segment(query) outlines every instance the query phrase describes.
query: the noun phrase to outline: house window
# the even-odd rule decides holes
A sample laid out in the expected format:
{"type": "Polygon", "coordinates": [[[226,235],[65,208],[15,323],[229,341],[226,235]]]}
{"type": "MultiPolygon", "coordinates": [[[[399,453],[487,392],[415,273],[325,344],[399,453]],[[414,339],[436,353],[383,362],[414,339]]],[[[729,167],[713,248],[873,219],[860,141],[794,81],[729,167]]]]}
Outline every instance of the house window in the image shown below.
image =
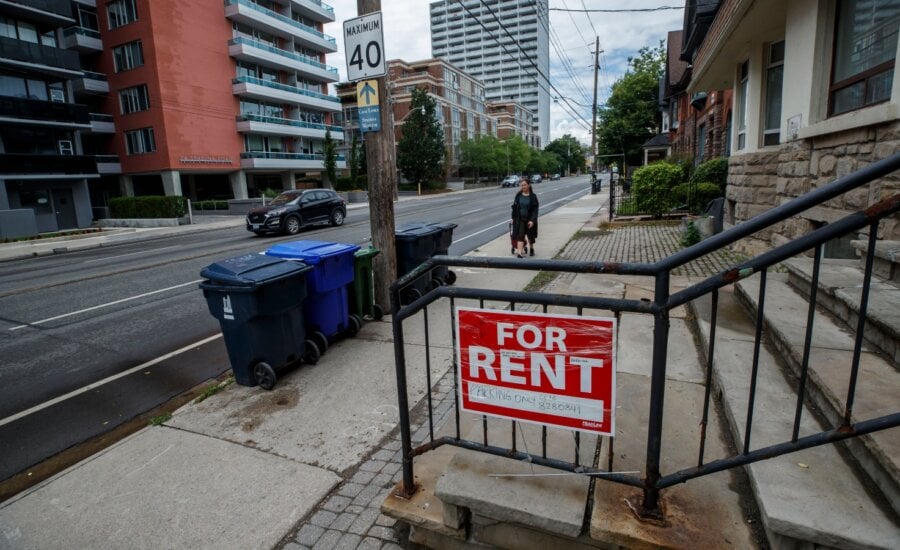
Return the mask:
{"type": "Polygon", "coordinates": [[[765,146],[776,145],[780,143],[780,125],[782,105],[783,72],[784,58],[784,40],[769,45],[768,49],[766,79],[765,85],[766,87],[764,113],[763,143],[765,146]]]}
{"type": "Polygon", "coordinates": [[[119,91],[120,105],[122,114],[127,114],[140,111],[144,111],[149,109],[149,96],[146,84],[134,87],[124,89],[119,91]]]}
{"type": "Polygon", "coordinates": [[[671,127],[673,130],[678,129],[679,125],[679,104],[680,98],[677,97],[672,100],[671,127]]]}
{"type": "Polygon", "coordinates": [[[121,27],[137,20],[138,19],[135,0],[115,0],[107,4],[107,10],[109,25],[109,29],[115,29],[121,27]]]}
{"type": "Polygon", "coordinates": [[[116,73],[123,71],[133,69],[137,67],[143,66],[144,62],[141,41],[135,41],[113,48],[114,69],[116,73]]]}
{"type": "Polygon", "coordinates": [[[746,135],[748,120],[748,93],[749,71],[749,62],[746,61],[741,64],[740,71],[740,78],[738,94],[738,119],[737,150],[743,150],[746,146],[746,135]]]}
{"type": "Polygon", "coordinates": [[[900,26],[900,0],[883,0],[876,2],[861,0],[844,0],[838,3],[829,108],[831,116],[890,100],[894,71],[898,30],[900,26]]]}
{"type": "Polygon", "coordinates": [[[125,132],[126,146],[127,154],[132,155],[154,152],[156,148],[153,128],[143,128],[141,129],[125,132]]]}
{"type": "Polygon", "coordinates": [[[705,150],[707,130],[706,125],[699,125],[698,135],[696,157],[694,162],[698,164],[705,159],[705,150]]]}

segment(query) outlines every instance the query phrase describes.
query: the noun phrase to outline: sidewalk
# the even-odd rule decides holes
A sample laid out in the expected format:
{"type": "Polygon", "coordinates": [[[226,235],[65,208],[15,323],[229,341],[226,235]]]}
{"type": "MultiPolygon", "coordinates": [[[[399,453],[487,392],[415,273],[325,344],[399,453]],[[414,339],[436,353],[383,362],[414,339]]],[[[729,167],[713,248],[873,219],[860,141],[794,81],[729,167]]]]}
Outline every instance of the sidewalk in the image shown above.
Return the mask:
{"type": "MultiPolygon", "coordinates": [[[[329,548],[334,547],[395,548],[405,535],[395,531],[396,522],[380,513],[381,501],[399,477],[399,449],[392,335],[390,321],[367,323],[358,336],[332,345],[317,365],[305,365],[284,374],[273,392],[232,385],[201,403],[184,406],[163,426],[146,428],[0,505],[0,548],[20,549],[85,548],[329,548]]],[[[587,195],[541,218],[538,257],[553,257],[601,208],[604,195],[587,195]]],[[[489,270],[459,271],[457,285],[522,289],[535,274],[523,270],[498,277],[489,270]]],[[[433,366],[431,379],[442,396],[452,396],[452,382],[445,376],[450,364],[433,366]]],[[[474,252],[483,255],[509,255],[508,238],[504,236],[474,252]]],[[[424,383],[425,373],[410,374],[410,386],[424,383]]],[[[243,218],[208,223],[241,224],[243,218]]],[[[146,231],[187,231],[181,227],[146,231]]],[[[407,343],[415,343],[417,336],[412,333],[407,343]]],[[[427,435],[418,426],[417,438],[427,435]]],[[[414,403],[422,394],[409,396],[414,403]]]]}

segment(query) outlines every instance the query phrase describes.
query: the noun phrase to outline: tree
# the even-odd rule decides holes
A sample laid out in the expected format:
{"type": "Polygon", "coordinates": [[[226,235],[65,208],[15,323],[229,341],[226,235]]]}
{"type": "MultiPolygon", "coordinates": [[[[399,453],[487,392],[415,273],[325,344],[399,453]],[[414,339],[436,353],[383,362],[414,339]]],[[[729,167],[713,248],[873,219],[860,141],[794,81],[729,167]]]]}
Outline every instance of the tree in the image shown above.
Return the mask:
{"type": "Polygon", "coordinates": [[[350,172],[351,187],[356,188],[358,178],[360,171],[360,150],[358,140],[357,133],[353,132],[347,161],[350,172]]]}
{"type": "Polygon", "coordinates": [[[553,153],[561,160],[557,171],[567,173],[579,170],[585,166],[585,151],[581,144],[571,134],[567,134],[549,143],[543,151],[553,153]]]}
{"type": "Polygon", "coordinates": [[[666,51],[661,44],[655,48],[644,47],[639,51],[637,57],[629,58],[629,68],[623,76],[613,84],[609,99],[599,113],[598,135],[599,151],[603,154],[612,154],[623,153],[628,164],[635,165],[640,164],[642,159],[641,148],[644,143],[655,134],[660,123],[660,116],[658,109],[659,80],[664,73],[666,51]]]}
{"type": "Polygon", "coordinates": [[[337,156],[336,151],[336,142],[331,138],[330,130],[327,126],[323,145],[324,167],[329,186],[333,186],[337,180],[336,171],[337,156]]]}
{"type": "MultiPolygon", "coordinates": [[[[459,145],[460,153],[460,168],[465,171],[474,175],[476,179],[483,174],[489,174],[496,175],[498,172],[498,160],[495,151],[504,147],[495,137],[488,135],[462,140],[459,145]]],[[[503,167],[505,168],[505,159],[503,167]]]]}
{"type": "Polygon", "coordinates": [[[440,180],[443,174],[444,146],[443,131],[436,117],[436,104],[434,99],[428,96],[426,90],[417,88],[412,90],[409,112],[402,127],[402,136],[398,144],[397,164],[401,172],[407,180],[420,184],[440,180]]]}
{"type": "Polygon", "coordinates": [[[523,174],[528,167],[531,157],[531,149],[520,135],[513,135],[504,142],[506,148],[500,150],[501,158],[504,152],[506,157],[504,160],[508,169],[507,175],[512,174],[523,174]]]}

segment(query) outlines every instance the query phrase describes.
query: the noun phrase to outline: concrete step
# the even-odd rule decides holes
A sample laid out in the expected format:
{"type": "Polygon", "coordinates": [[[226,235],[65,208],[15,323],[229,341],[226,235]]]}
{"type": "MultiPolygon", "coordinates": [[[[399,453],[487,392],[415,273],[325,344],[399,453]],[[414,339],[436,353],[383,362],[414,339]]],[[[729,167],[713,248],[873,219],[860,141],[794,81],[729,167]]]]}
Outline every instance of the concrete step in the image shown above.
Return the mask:
{"type": "MultiPolygon", "coordinates": [[[[814,321],[809,363],[808,392],[809,398],[831,427],[839,426],[842,422],[847,395],[854,342],[853,333],[825,315],[817,314],[814,321]]],[[[802,363],[808,305],[807,299],[793,290],[786,282],[784,275],[768,276],[764,319],[768,337],[794,375],[799,376],[802,363]]],[[[885,496],[894,511],[900,514],[900,430],[894,429],[876,432],[842,443],[885,496]]],[[[897,412],[900,373],[878,354],[864,348],[861,356],[853,409],[853,420],[866,419],[897,412]]],[[[736,285],[739,297],[752,311],[756,310],[759,293],[758,276],[740,282],[736,285]]]]}
{"type": "MultiPolygon", "coordinates": [[[[856,331],[864,272],[856,260],[835,260],[827,259],[821,264],[817,297],[817,305],[830,313],[838,320],[842,321],[851,332],[856,331]]],[[[883,353],[895,368],[900,368],[900,289],[895,283],[876,276],[872,280],[867,310],[867,323],[864,337],[867,343],[883,353]]],[[[808,300],[812,280],[813,262],[812,258],[795,258],[782,263],[788,269],[789,284],[808,300]]]]}
{"type": "MultiPolygon", "coordinates": [[[[883,502],[871,495],[854,470],[841,456],[835,445],[825,445],[751,464],[745,467],[772,548],[812,548],[879,549],[897,548],[900,540],[900,528],[883,502]]],[[[745,435],[754,342],[755,322],[739,302],[732,288],[720,289],[714,363],[714,384],[721,398],[734,440],[743,443],[745,435]]],[[[750,450],[790,440],[797,398],[795,387],[769,348],[762,346],[760,351],[750,450]]],[[[708,350],[710,330],[710,297],[706,296],[691,303],[704,351],[708,350]]],[[[784,298],[780,295],[768,294],[766,310],[789,324],[802,326],[805,315],[792,311],[777,311],[784,298]]],[[[800,436],[822,431],[823,427],[808,406],[804,406],[800,427],[800,436]]],[[[834,364],[833,358],[845,354],[825,345],[815,350],[815,364],[834,364]]],[[[759,279],[757,275],[741,282],[749,294],[759,279]]],[[[816,332],[824,345],[832,335],[821,330],[816,332]]],[[[767,284],[771,292],[772,284],[778,276],[771,276],[767,284]]],[[[894,430],[886,432],[896,441],[898,434],[894,430]]],[[[896,397],[896,384],[892,391],[896,397]]]]}

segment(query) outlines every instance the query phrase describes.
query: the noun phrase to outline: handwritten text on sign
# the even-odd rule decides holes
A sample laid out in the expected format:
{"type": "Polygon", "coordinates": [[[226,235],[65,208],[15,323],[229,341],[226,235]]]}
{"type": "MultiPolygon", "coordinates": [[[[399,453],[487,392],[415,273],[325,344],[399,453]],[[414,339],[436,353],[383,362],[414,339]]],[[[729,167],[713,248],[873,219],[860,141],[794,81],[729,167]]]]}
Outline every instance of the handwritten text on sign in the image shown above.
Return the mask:
{"type": "Polygon", "coordinates": [[[615,387],[615,356],[614,349],[615,319],[464,308],[457,308],[457,350],[462,410],[470,412],[608,435],[614,435],[615,387]]]}

